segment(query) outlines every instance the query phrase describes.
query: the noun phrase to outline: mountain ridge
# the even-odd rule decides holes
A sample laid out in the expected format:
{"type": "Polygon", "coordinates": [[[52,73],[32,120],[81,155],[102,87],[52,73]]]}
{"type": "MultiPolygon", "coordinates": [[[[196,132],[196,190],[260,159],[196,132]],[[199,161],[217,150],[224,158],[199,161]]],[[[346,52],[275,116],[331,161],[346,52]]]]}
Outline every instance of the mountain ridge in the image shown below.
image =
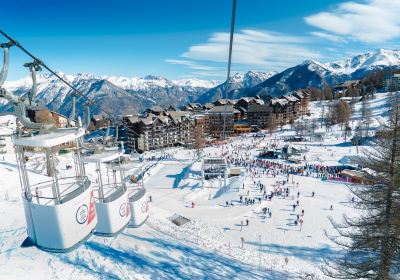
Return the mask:
{"type": "MultiPolygon", "coordinates": [[[[150,106],[157,105],[167,107],[171,105],[178,107],[191,102],[207,103],[225,97],[227,83],[197,79],[170,80],[162,76],[148,75],[144,77],[99,76],[85,73],[80,73],[73,75],[57,72],[63,78],[73,85],[86,96],[93,99],[94,104],[91,108],[93,114],[99,114],[103,108],[117,115],[128,113],[139,113],[150,106]]],[[[257,95],[264,96],[269,95],[274,97],[282,95],[294,90],[310,87],[320,87],[324,84],[333,85],[348,80],[362,78],[370,72],[387,69],[400,69],[400,50],[377,49],[376,50],[341,60],[325,63],[314,60],[308,60],[280,72],[269,72],[249,71],[245,73],[236,73],[230,77],[228,98],[238,98],[257,95]]],[[[72,100],[71,90],[54,76],[50,74],[41,74],[37,76],[38,84],[38,93],[37,100],[50,109],[68,115],[72,100]]],[[[6,81],[4,85],[6,89],[19,95],[26,95],[31,89],[31,78],[28,76],[15,81],[6,81]]],[[[77,111],[82,115],[85,99],[77,97],[77,111]]],[[[0,110],[4,111],[11,110],[11,106],[3,98],[0,102],[0,110]]]]}

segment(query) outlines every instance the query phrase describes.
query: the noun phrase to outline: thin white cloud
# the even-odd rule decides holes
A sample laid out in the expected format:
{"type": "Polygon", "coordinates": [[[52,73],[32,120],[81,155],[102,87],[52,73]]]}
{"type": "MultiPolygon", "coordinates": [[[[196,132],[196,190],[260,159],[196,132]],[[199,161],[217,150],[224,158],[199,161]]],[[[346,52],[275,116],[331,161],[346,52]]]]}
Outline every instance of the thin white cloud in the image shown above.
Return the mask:
{"type": "MultiPolygon", "coordinates": [[[[308,59],[317,59],[321,57],[320,53],[311,49],[307,44],[307,37],[296,36],[292,36],[280,33],[266,31],[252,30],[242,30],[234,34],[233,50],[232,59],[234,64],[245,65],[248,69],[256,67],[258,68],[262,67],[265,71],[282,70],[308,59]]],[[[213,33],[206,43],[196,45],[189,47],[188,51],[180,55],[187,61],[197,61],[219,63],[226,63],[228,58],[229,33],[213,33]]]]}
{"type": "MultiPolygon", "coordinates": [[[[329,11],[319,13],[306,17],[305,20],[308,24],[321,29],[333,36],[339,36],[343,38],[351,39],[367,43],[380,43],[400,37],[400,0],[368,0],[361,3],[351,2],[346,2],[339,5],[329,11]]],[[[321,37],[325,36],[325,40],[335,38],[326,36],[327,33],[320,33],[316,36],[323,34],[321,37]]]]}
{"type": "Polygon", "coordinates": [[[311,35],[324,39],[334,42],[338,43],[339,42],[346,42],[345,38],[344,38],[340,36],[335,35],[323,32],[310,32],[311,35]]]}
{"type": "Polygon", "coordinates": [[[168,63],[178,65],[183,65],[189,67],[190,69],[199,70],[209,71],[210,70],[218,70],[218,67],[208,66],[199,64],[193,61],[176,59],[166,59],[165,61],[168,63]]]}

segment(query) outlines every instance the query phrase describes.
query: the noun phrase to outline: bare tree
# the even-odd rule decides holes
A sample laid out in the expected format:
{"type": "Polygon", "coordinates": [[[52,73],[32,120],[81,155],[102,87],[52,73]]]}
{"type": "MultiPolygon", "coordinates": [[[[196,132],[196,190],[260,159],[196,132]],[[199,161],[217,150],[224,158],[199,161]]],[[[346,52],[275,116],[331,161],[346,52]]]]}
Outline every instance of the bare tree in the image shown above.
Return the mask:
{"type": "Polygon", "coordinates": [[[324,100],[333,100],[333,95],[332,90],[328,85],[324,85],[323,88],[322,92],[324,100]]]}
{"type": "Polygon", "coordinates": [[[277,127],[277,123],[274,117],[274,114],[272,113],[271,112],[268,118],[268,125],[267,123],[268,130],[271,136],[274,131],[275,131],[277,127]]]}
{"type": "Polygon", "coordinates": [[[193,130],[193,148],[196,149],[197,155],[199,158],[201,153],[201,152],[204,147],[205,142],[204,135],[204,127],[203,129],[202,125],[194,125],[193,130]]]}
{"type": "Polygon", "coordinates": [[[347,123],[349,121],[351,114],[351,109],[348,103],[342,100],[339,100],[331,105],[328,112],[328,116],[327,121],[329,125],[340,124],[341,124],[341,128],[343,129],[343,125],[347,123]]]}
{"type": "Polygon", "coordinates": [[[362,99],[361,108],[361,120],[362,120],[365,133],[365,137],[368,137],[369,133],[369,128],[370,128],[372,112],[367,98],[367,94],[365,94],[362,99]]]}
{"type": "Polygon", "coordinates": [[[310,94],[310,97],[311,101],[319,101],[323,99],[323,95],[321,90],[317,88],[311,87],[310,87],[307,89],[310,94]]]}

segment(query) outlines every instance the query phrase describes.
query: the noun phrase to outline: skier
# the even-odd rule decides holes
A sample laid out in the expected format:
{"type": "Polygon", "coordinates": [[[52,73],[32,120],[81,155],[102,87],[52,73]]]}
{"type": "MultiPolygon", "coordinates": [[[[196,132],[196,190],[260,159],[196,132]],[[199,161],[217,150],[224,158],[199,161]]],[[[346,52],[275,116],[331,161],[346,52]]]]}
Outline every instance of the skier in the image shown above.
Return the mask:
{"type": "Polygon", "coordinates": [[[193,201],[192,203],[192,207],[193,209],[195,205],[193,201]]]}
{"type": "Polygon", "coordinates": [[[315,196],[315,192],[313,191],[312,193],[312,197],[314,197],[315,196]]]}
{"type": "Polygon", "coordinates": [[[296,207],[295,203],[294,205],[293,203],[293,211],[295,211],[296,207]]]}
{"type": "Polygon", "coordinates": [[[250,225],[249,224],[249,220],[247,218],[246,220],[246,226],[250,225]]]}
{"type": "Polygon", "coordinates": [[[229,205],[228,201],[226,201],[226,207],[230,206],[229,205]]]}
{"type": "Polygon", "coordinates": [[[149,202],[152,202],[152,197],[153,196],[149,195],[149,202]]]}
{"type": "Polygon", "coordinates": [[[297,197],[299,197],[300,193],[301,192],[297,192],[297,197]]]}
{"type": "Polygon", "coordinates": [[[333,205],[331,205],[330,208],[330,210],[333,210],[333,205]]]}

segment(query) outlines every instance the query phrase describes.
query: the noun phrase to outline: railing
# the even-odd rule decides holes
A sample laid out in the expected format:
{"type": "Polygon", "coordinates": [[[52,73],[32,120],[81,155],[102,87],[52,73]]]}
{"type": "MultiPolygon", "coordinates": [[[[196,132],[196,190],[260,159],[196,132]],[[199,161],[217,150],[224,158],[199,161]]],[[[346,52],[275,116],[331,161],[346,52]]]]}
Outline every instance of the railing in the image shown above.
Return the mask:
{"type": "Polygon", "coordinates": [[[31,193],[25,193],[26,198],[31,201],[35,199],[37,204],[42,204],[47,205],[58,200],[60,204],[64,203],[72,199],[78,195],[84,192],[90,186],[90,182],[85,175],[82,179],[74,176],[72,177],[67,177],[58,179],[56,188],[59,194],[59,197],[55,197],[52,189],[54,185],[54,181],[49,181],[41,182],[37,184],[31,185],[31,193]],[[47,195],[42,195],[44,191],[47,195]]]}

